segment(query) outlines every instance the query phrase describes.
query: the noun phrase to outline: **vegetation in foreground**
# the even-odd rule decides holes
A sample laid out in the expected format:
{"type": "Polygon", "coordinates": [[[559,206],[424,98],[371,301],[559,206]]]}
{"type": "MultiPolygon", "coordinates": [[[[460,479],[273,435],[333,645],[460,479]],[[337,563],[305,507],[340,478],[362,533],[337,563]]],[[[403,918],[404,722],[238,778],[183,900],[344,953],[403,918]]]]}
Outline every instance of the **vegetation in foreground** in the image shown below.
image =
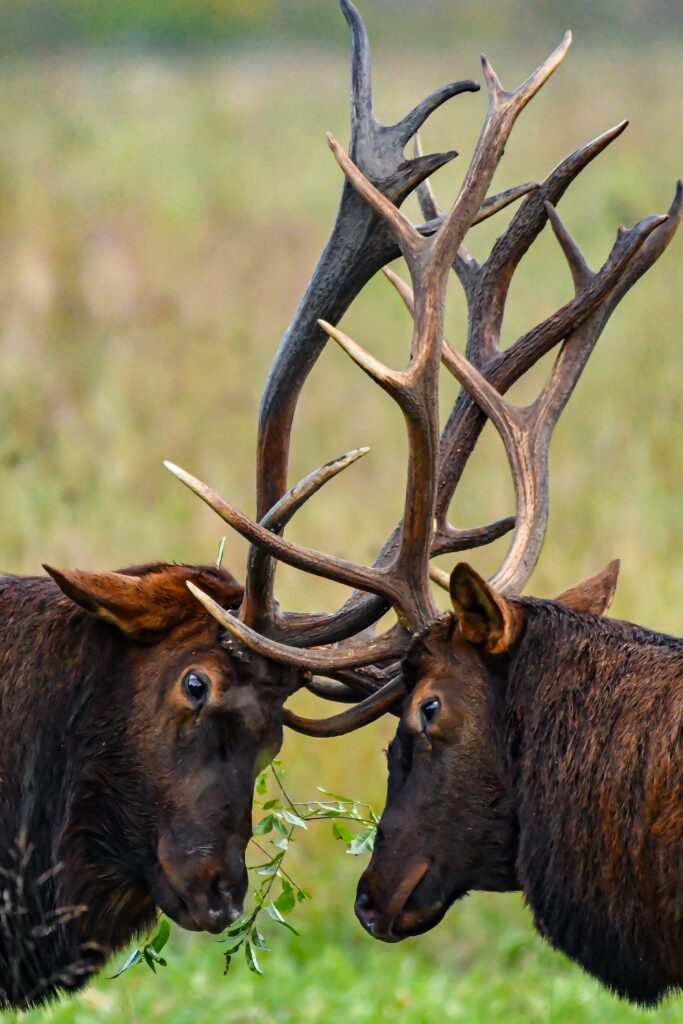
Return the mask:
{"type": "MultiPolygon", "coordinates": [[[[219,525],[161,469],[162,458],[174,459],[251,509],[256,413],[263,375],[326,238],[341,183],[324,141],[325,129],[346,140],[346,65],[254,57],[198,63],[141,58],[92,62],[86,58],[0,68],[0,248],[0,483],[3,495],[0,565],[11,571],[36,572],[41,561],[103,569],[155,558],[208,562],[218,549],[219,525]]],[[[680,999],[649,1014],[615,1000],[538,938],[518,897],[471,895],[430,935],[389,948],[366,937],[350,911],[360,864],[321,828],[309,830],[292,852],[292,874],[313,896],[296,914],[301,937],[264,929],[263,979],[236,963],[225,978],[222,949],[212,938],[174,932],[165,950],[170,964],[156,979],[141,965],[114,982],[103,977],[76,1000],[25,1018],[60,1021],[375,1021],[401,1016],[412,1021],[672,1022],[680,1019],[680,999]]],[[[683,582],[680,569],[681,409],[680,240],[617,312],[561,425],[551,451],[552,508],[549,538],[529,592],[550,596],[617,556],[624,561],[614,612],[664,631],[678,631],[683,582]]],[[[608,250],[617,225],[669,205],[676,174],[677,73],[675,54],[640,54],[631,69],[573,58],[523,116],[495,183],[499,188],[545,174],[564,154],[628,114],[633,126],[562,202],[563,218],[595,263],[608,250]]],[[[386,400],[337,352],[329,350],[312,376],[297,418],[292,479],[342,451],[369,442],[374,452],[304,511],[291,532],[295,537],[369,562],[400,512],[404,467],[402,427],[386,400]]],[[[382,807],[388,722],[329,744],[288,737],[283,753],[294,793],[311,798],[311,781],[382,807]]],[[[528,257],[525,279],[510,296],[509,338],[571,294],[571,284],[551,238],[528,257]]],[[[349,332],[389,361],[404,359],[409,336],[404,312],[390,290],[377,281],[347,318],[349,332]]],[[[451,61],[415,61],[409,74],[386,61],[378,68],[378,114],[388,121],[442,80],[478,73],[474,54],[451,61]]],[[[461,525],[493,519],[512,507],[507,467],[493,435],[485,445],[452,517],[461,525]]],[[[438,113],[428,138],[470,152],[484,109],[481,97],[467,97],[438,113]]],[[[283,570],[278,594],[289,608],[336,604],[339,590],[283,570]]],[[[493,53],[503,81],[516,82],[535,61],[493,53]]],[[[443,203],[455,191],[464,158],[434,181],[443,203]]],[[[245,547],[229,537],[224,562],[241,575],[245,547]]],[[[448,336],[460,340],[463,312],[456,297],[448,336]]],[[[475,558],[485,573],[490,555],[475,558]]]]}

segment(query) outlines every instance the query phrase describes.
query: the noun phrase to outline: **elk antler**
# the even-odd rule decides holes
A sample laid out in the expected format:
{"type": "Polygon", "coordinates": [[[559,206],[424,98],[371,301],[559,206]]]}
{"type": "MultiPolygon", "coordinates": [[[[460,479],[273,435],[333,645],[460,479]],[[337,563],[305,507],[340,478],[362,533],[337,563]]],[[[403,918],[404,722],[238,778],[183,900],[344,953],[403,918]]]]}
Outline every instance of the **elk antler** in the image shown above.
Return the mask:
{"type": "MultiPolygon", "coordinates": [[[[335,324],[367,282],[384,264],[398,255],[395,243],[384,223],[346,182],[333,230],[301,303],[273,361],[261,400],[257,456],[257,517],[261,519],[285,491],[292,422],[300,391],[328,338],[317,322],[320,316],[335,324]]],[[[370,46],[361,17],[350,0],[340,0],[350,30],[352,74],[350,151],[361,170],[391,202],[400,205],[409,193],[431,173],[458,155],[452,151],[406,160],[403,149],[432,112],[450,98],[462,92],[479,90],[479,84],[471,80],[455,82],[435,91],[392,127],[381,125],[375,118],[372,97],[370,46]]],[[[250,550],[241,619],[268,634],[278,633],[278,617],[273,598],[275,564],[264,549],[254,546],[250,550]]],[[[386,603],[374,601],[365,611],[356,610],[344,630],[352,633],[374,621],[386,608],[386,603]]],[[[326,639],[334,639],[328,629],[326,639]]]]}
{"type": "MultiPolygon", "coordinates": [[[[177,470],[177,474],[224,518],[253,542],[284,561],[376,594],[393,605],[399,615],[399,625],[372,643],[365,639],[361,648],[351,646],[308,652],[260,636],[204,599],[208,608],[243,641],[263,655],[285,663],[319,671],[356,667],[398,655],[414,630],[423,630],[438,613],[429,584],[429,564],[432,548],[438,453],[438,376],[441,354],[446,284],[449,271],[468,229],[480,214],[494,172],[516,117],[560,62],[569,44],[569,36],[535,73],[512,94],[504,91],[486,59],[482,60],[489,93],[489,112],[482,136],[453,209],[435,230],[422,234],[362,172],[331,136],[330,145],[352,186],[384,224],[407,263],[416,295],[413,339],[409,365],[405,371],[390,371],[326,320],[319,325],[346,350],[348,354],[394,398],[402,410],[408,431],[409,455],[403,523],[395,556],[371,569],[302,548],[252,522],[200,482],[177,470]]],[[[504,201],[496,199],[492,205],[500,209],[504,201]]]]}
{"type": "Polygon", "coordinates": [[[607,320],[619,300],[666,248],[683,213],[681,185],[667,217],[649,217],[629,231],[621,229],[603,268],[593,274],[553,208],[574,178],[624,130],[625,122],[570,155],[539,185],[526,185],[486,200],[489,186],[517,116],[561,62],[570,42],[569,34],[544,63],[514,92],[504,90],[486,58],[481,59],[488,92],[488,114],[463,183],[450,213],[442,217],[426,181],[419,190],[425,224],[416,229],[397,207],[405,192],[422,178],[430,158],[439,167],[444,158],[415,155],[410,185],[377,173],[385,132],[395,155],[444,92],[433,95],[395,128],[379,130],[371,111],[368,42],[355,8],[342,3],[351,28],[354,69],[351,156],[329,136],[330,145],[347,178],[337,224],[295,320],[273,364],[262,400],[257,478],[259,522],[254,522],[200,481],[173,466],[173,471],[252,544],[245,600],[237,618],[194,589],[193,593],[229,631],[262,656],[301,669],[304,685],[335,700],[371,695],[327,724],[286,713],[290,727],[315,735],[336,735],[372,720],[395,704],[403,692],[397,661],[416,631],[424,629],[438,614],[430,586],[430,557],[488,542],[515,527],[509,550],[492,583],[503,593],[518,593],[530,575],[541,548],[548,512],[547,462],[551,433],[607,320]],[[327,336],[331,338],[398,403],[406,423],[409,453],[403,517],[371,568],[297,545],[280,535],[285,524],[302,501],[334,474],[321,470],[282,498],[293,412],[300,388],[327,336]],[[414,315],[411,357],[405,370],[389,369],[334,325],[365,279],[398,250],[405,257],[413,288],[390,275],[414,315]],[[549,219],[568,261],[576,296],[502,352],[498,344],[509,283],[522,257],[549,219]],[[517,515],[467,532],[452,527],[447,516],[452,496],[487,417],[492,419],[504,442],[515,484],[517,515]],[[333,615],[278,615],[273,598],[274,558],[352,587],[357,592],[333,615]],[[525,200],[483,264],[476,261],[463,245],[470,226],[523,194],[525,200]],[[443,339],[446,286],[451,267],[458,276],[468,303],[468,340],[464,357],[443,339]],[[545,354],[562,343],[549,379],[536,401],[527,408],[516,408],[503,397],[505,391],[545,354]],[[438,381],[441,360],[464,386],[438,441],[438,381]],[[360,635],[391,604],[399,621],[381,637],[360,635]],[[348,265],[333,287],[328,275],[342,249],[348,265]],[[351,223],[364,225],[352,254],[347,233],[351,223]],[[312,671],[330,679],[311,681],[312,671]]]}

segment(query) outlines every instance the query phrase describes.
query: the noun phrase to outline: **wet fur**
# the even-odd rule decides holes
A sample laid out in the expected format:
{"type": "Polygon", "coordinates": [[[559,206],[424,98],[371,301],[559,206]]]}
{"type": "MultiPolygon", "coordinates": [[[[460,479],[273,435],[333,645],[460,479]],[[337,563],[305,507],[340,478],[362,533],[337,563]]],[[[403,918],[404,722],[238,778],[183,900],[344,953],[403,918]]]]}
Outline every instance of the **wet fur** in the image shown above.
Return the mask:
{"type": "Polygon", "coordinates": [[[670,989],[683,985],[683,641],[635,626],[573,611],[551,602],[523,601],[527,625],[510,666],[507,690],[507,744],[519,825],[518,877],[539,930],[548,940],[621,995],[642,1003],[656,1002],[670,989]]]}
{"type": "MultiPolygon", "coordinates": [[[[78,609],[49,578],[0,577],[0,730],[0,1005],[26,1008],[82,986],[111,953],[151,926],[157,913],[145,880],[154,831],[153,812],[144,790],[148,766],[137,763],[128,740],[133,694],[132,662],[148,647],[125,639],[118,630],[78,609]]],[[[206,569],[198,583],[223,595],[235,582],[229,574],[206,569]]],[[[168,567],[154,566],[127,570],[132,574],[161,572],[168,567]]]]}

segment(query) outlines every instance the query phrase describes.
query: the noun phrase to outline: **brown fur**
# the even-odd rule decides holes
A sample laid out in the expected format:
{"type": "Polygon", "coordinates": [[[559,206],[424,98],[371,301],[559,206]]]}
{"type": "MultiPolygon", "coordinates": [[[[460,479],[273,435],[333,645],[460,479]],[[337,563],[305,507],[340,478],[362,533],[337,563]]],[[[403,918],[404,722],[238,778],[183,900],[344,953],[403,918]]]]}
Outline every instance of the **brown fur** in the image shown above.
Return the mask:
{"type": "Polygon", "coordinates": [[[0,577],[0,729],[0,877],[6,898],[0,910],[0,1007],[36,1005],[60,992],[77,989],[105,963],[106,957],[152,925],[159,907],[186,927],[219,930],[240,911],[246,887],[244,849],[251,833],[252,786],[258,767],[278,750],[282,737],[282,705],[288,693],[286,674],[256,658],[236,662],[219,626],[188,592],[185,581],[191,580],[226,607],[239,605],[243,590],[228,572],[210,567],[155,565],[130,568],[118,574],[50,571],[60,588],[49,578],[0,577]],[[183,683],[189,669],[201,671],[210,686],[207,703],[199,709],[188,696],[183,683]]]}
{"type": "Polygon", "coordinates": [[[683,641],[570,608],[567,593],[561,602],[501,599],[467,567],[462,567],[451,585],[457,617],[447,615],[416,642],[404,668],[410,690],[390,752],[388,795],[371,864],[360,880],[356,912],[365,928],[389,942],[433,928],[453,902],[472,889],[523,890],[541,934],[620,995],[637,1002],[653,1003],[683,984],[683,641]],[[416,865],[429,864],[397,908],[393,895],[416,865]]]}

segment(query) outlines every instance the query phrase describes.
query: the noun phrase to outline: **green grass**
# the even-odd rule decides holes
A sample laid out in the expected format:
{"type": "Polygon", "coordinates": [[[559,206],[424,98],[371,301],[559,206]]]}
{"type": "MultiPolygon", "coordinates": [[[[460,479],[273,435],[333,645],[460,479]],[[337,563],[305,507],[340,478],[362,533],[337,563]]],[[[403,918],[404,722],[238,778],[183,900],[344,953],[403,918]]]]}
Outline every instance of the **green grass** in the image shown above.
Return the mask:
{"type": "MultiPolygon", "coordinates": [[[[73,58],[0,66],[0,487],[3,496],[0,565],[9,571],[36,572],[41,562],[103,569],[158,558],[210,562],[217,552],[220,525],[160,467],[163,457],[177,461],[251,510],[256,416],[265,371],[301,295],[331,225],[342,178],[324,143],[325,129],[347,139],[347,71],[342,61],[268,54],[199,61],[73,58]]],[[[237,964],[226,979],[215,940],[173,933],[168,971],[156,979],[142,966],[115,982],[103,978],[75,1000],[34,1015],[37,1021],[324,1021],[603,1022],[680,1020],[680,999],[649,1015],[615,1000],[537,937],[518,897],[472,895],[430,935],[389,948],[368,939],[350,910],[359,865],[323,832],[300,838],[292,869],[315,897],[298,912],[302,938],[270,933],[272,952],[263,956],[263,980],[237,964]]],[[[682,365],[680,238],[615,314],[557,431],[551,452],[551,519],[544,554],[528,589],[541,596],[558,592],[618,555],[624,562],[614,613],[665,631],[679,632],[683,587],[680,556],[682,365]]],[[[562,215],[595,266],[606,256],[618,225],[668,208],[677,174],[680,72],[673,49],[634,54],[630,62],[593,58],[579,42],[578,51],[522,116],[495,181],[497,188],[544,175],[568,152],[627,115],[633,121],[628,133],[586,172],[562,203],[562,215]]],[[[400,416],[338,350],[326,350],[305,391],[295,425],[292,480],[348,448],[369,443],[373,453],[301,512],[293,538],[370,562],[400,514],[406,465],[400,416]]],[[[382,805],[384,779],[383,747],[393,729],[389,722],[354,737],[322,743],[288,737],[284,750],[293,788],[302,799],[313,795],[311,780],[382,805]]],[[[511,292],[506,337],[510,341],[572,294],[565,267],[547,231],[525,261],[511,292]]],[[[475,53],[415,60],[409,71],[385,58],[378,67],[378,114],[389,122],[432,88],[453,76],[477,75],[475,53]]],[[[512,491],[497,438],[486,435],[451,513],[458,526],[485,521],[510,512],[512,491]]],[[[388,287],[378,280],[344,320],[349,333],[397,365],[406,358],[409,335],[405,314],[388,287]]],[[[466,96],[439,112],[425,133],[427,145],[471,150],[483,116],[484,98],[466,96]]],[[[333,607],[340,589],[282,570],[277,591],[285,607],[333,607]]],[[[505,83],[516,84],[542,56],[500,51],[492,55],[505,83]]],[[[444,205],[455,194],[465,156],[434,182],[444,205]]],[[[463,340],[462,303],[454,288],[448,328],[451,341],[463,340]]],[[[246,547],[230,536],[224,562],[242,576],[246,547]]],[[[480,255],[500,230],[500,220],[478,228],[471,246],[480,255]]],[[[488,573],[505,552],[500,543],[472,560],[488,573]]]]}

